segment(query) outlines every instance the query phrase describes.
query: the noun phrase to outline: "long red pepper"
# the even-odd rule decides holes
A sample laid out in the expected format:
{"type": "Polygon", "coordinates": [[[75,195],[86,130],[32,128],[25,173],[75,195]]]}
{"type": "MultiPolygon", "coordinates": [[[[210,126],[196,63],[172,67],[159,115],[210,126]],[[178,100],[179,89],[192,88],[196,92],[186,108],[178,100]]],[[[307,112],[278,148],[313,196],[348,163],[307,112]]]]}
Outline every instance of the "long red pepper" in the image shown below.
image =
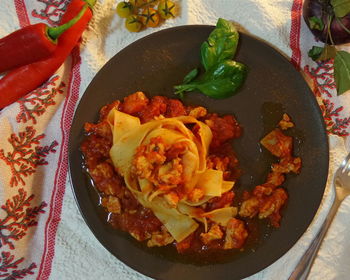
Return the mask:
{"type": "Polygon", "coordinates": [[[56,48],[56,44],[54,41],[45,39],[46,35],[46,25],[41,23],[39,24],[31,25],[18,30],[1,39],[0,40],[0,73],[20,66],[25,65],[38,60],[46,58],[53,53],[56,48]],[[40,49],[40,52],[35,50],[40,49]]]}
{"type": "MultiPolygon", "coordinates": [[[[84,13],[80,20],[60,36],[57,47],[53,54],[49,58],[27,65],[15,69],[7,73],[0,81],[0,109],[14,102],[24,95],[32,91],[44,83],[47,79],[53,75],[66,59],[78,42],[81,36],[92,16],[92,11],[89,7],[84,13]]],[[[95,1],[91,0],[84,1],[82,0],[72,0],[68,6],[66,11],[60,23],[65,23],[72,19],[87,3],[93,5],[95,1]]]]}
{"type": "Polygon", "coordinates": [[[55,51],[57,44],[57,38],[69,28],[77,22],[85,11],[83,9],[78,15],[68,22],[56,27],[48,27],[45,23],[40,23],[24,27],[0,39],[0,73],[6,71],[47,58],[55,51]]]}

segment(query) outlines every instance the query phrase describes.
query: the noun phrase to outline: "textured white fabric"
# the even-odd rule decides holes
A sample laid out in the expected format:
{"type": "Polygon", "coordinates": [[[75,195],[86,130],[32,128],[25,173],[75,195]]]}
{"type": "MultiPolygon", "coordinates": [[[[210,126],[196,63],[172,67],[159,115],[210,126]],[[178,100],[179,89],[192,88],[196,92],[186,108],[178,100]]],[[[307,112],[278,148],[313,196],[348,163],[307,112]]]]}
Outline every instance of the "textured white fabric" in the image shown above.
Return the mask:
{"type": "MultiPolygon", "coordinates": [[[[180,1],[182,15],[165,23],[160,29],[175,26],[189,24],[215,24],[218,17],[222,17],[236,22],[242,30],[257,36],[274,45],[287,56],[291,57],[291,50],[289,46],[289,36],[291,27],[290,14],[292,1],[280,1],[232,0],[195,0],[191,1],[180,1]],[[246,16],[253,11],[254,16],[246,16]]],[[[90,279],[100,278],[105,279],[141,279],[146,278],[129,269],[123,264],[112,257],[94,238],[82,220],[74,205],[70,189],[65,196],[62,219],[58,233],[58,241],[63,242],[69,240],[68,246],[58,246],[53,265],[52,279],[57,279],[65,271],[65,275],[79,268],[78,272],[67,279],[75,279],[76,275],[90,279]],[[80,222],[73,226],[80,232],[84,232],[84,238],[74,230],[71,229],[72,225],[67,219],[72,219],[80,222]],[[70,255],[75,255],[74,262],[66,262],[65,269],[58,263],[64,261],[70,255]],[[66,237],[66,230],[74,236],[72,241],[66,237]],[[97,257],[85,259],[84,255],[91,255],[92,251],[97,257]],[[97,267],[102,267],[105,269],[86,269],[92,266],[97,267]]],[[[90,31],[85,33],[85,45],[82,49],[82,92],[95,73],[116,53],[132,42],[153,32],[152,28],[137,34],[128,33],[122,26],[122,20],[114,15],[115,1],[107,0],[96,4],[95,14],[90,31]]],[[[322,205],[313,223],[302,238],[288,253],[275,263],[249,279],[287,279],[294,267],[296,262],[312,239],[328,211],[332,197],[330,186],[334,169],[338,165],[345,154],[345,149],[342,144],[343,140],[335,136],[331,136],[331,159],[329,181],[322,205]]],[[[316,262],[310,275],[310,279],[320,279],[326,266],[329,271],[326,279],[349,279],[345,276],[350,273],[350,267],[347,262],[346,248],[336,242],[338,239],[333,237],[344,227],[341,240],[349,240],[350,234],[345,230],[349,228],[349,220],[345,215],[350,213],[350,200],[348,199],[344,204],[331,229],[324,244],[329,244],[333,252],[325,246],[320,252],[320,257],[316,262]],[[335,252],[336,248],[343,248],[335,252]]]]}

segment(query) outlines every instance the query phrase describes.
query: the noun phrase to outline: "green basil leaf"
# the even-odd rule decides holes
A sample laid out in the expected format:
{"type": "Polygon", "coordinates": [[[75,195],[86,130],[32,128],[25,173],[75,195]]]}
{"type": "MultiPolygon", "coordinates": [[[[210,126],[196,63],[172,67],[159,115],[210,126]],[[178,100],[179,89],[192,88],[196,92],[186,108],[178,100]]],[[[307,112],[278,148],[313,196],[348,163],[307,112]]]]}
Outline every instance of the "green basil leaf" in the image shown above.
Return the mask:
{"type": "Polygon", "coordinates": [[[333,7],[334,12],[336,17],[340,17],[341,18],[345,16],[350,13],[350,0],[331,0],[331,4],[333,7]]]}
{"type": "Polygon", "coordinates": [[[239,38],[239,34],[232,22],[219,18],[215,28],[210,34],[207,41],[202,44],[201,49],[201,61],[206,71],[216,64],[227,59],[232,59],[236,52],[237,47],[239,38]]]}
{"type": "Polygon", "coordinates": [[[242,85],[246,77],[246,70],[239,70],[232,76],[227,75],[227,76],[223,75],[216,79],[212,79],[204,80],[200,83],[197,84],[197,89],[207,96],[217,99],[227,98],[235,94],[242,85]]]}
{"type": "Polygon", "coordinates": [[[324,60],[334,59],[336,55],[337,51],[335,47],[331,45],[326,45],[323,49],[322,53],[321,54],[318,59],[319,60],[321,61],[324,60]]]}
{"type": "Polygon", "coordinates": [[[205,82],[202,83],[197,86],[198,90],[200,91],[204,94],[212,98],[219,99],[226,98],[232,96],[236,91],[238,87],[240,87],[243,81],[243,77],[241,75],[236,77],[240,78],[237,82],[233,82],[231,78],[222,78],[211,81],[205,82]]]}
{"type": "Polygon", "coordinates": [[[349,90],[350,90],[350,53],[343,51],[338,51],[335,58],[334,63],[334,72],[335,80],[337,87],[337,94],[340,95],[349,90]]]}
{"type": "Polygon", "coordinates": [[[190,82],[195,79],[198,75],[199,71],[198,68],[195,68],[186,75],[183,80],[183,83],[186,84],[190,82]]]}
{"type": "Polygon", "coordinates": [[[247,72],[247,68],[244,64],[231,60],[227,60],[223,61],[215,65],[206,72],[201,79],[201,81],[206,80],[212,80],[219,79],[223,77],[234,77],[237,73],[242,72],[247,72]]]}
{"type": "Polygon", "coordinates": [[[205,70],[203,74],[198,79],[197,77],[199,72],[197,68],[193,70],[185,76],[183,83],[174,87],[175,93],[181,97],[183,97],[184,92],[195,91],[199,91],[208,96],[214,98],[224,98],[233,95],[243,83],[247,74],[247,67],[241,63],[233,61],[232,59],[236,52],[239,38],[239,34],[232,22],[219,18],[215,28],[209,35],[207,40],[202,43],[200,51],[201,57],[201,62],[205,70]]]}
{"type": "Polygon", "coordinates": [[[313,46],[308,52],[308,56],[314,61],[319,60],[317,59],[321,56],[321,52],[322,53],[324,48],[323,47],[313,46]]]}
{"type": "Polygon", "coordinates": [[[322,19],[319,18],[315,16],[308,18],[310,28],[313,29],[322,31],[323,30],[325,25],[324,24],[322,20],[322,19]]]}
{"type": "Polygon", "coordinates": [[[205,70],[208,70],[211,66],[215,64],[216,60],[216,54],[215,49],[211,46],[210,46],[208,42],[203,42],[201,46],[200,52],[201,54],[201,61],[203,66],[205,70]]]}
{"type": "Polygon", "coordinates": [[[226,60],[214,66],[200,78],[190,83],[181,85],[175,86],[175,93],[180,95],[182,93],[189,91],[193,91],[197,90],[210,97],[218,99],[225,98],[231,96],[236,93],[238,89],[243,83],[246,77],[247,73],[247,67],[241,63],[230,60],[226,60]]]}

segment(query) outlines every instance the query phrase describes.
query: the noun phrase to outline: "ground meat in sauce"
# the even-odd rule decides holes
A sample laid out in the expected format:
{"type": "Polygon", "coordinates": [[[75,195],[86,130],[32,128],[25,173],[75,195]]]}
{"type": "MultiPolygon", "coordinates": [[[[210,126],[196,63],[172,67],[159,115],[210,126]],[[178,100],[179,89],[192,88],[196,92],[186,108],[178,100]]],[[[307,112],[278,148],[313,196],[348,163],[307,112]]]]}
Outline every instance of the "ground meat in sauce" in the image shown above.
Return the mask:
{"type": "Polygon", "coordinates": [[[210,114],[205,118],[205,122],[211,129],[213,134],[213,138],[211,143],[210,145],[214,148],[219,147],[229,140],[240,137],[241,135],[242,130],[238,123],[234,117],[230,115],[225,115],[227,116],[220,117],[216,114],[210,114]]]}
{"type": "MultiPolygon", "coordinates": [[[[163,115],[165,117],[174,117],[186,115],[191,115],[203,121],[211,128],[213,136],[207,161],[208,168],[224,171],[224,180],[236,180],[240,177],[239,162],[229,141],[241,136],[242,130],[235,118],[229,115],[220,117],[216,114],[208,114],[206,109],[202,107],[185,107],[181,101],[160,96],[156,96],[150,99],[141,92],[137,92],[124,98],[123,102],[117,101],[103,107],[100,112],[100,121],[96,124],[86,123],[85,128],[87,136],[81,145],[81,150],[84,156],[86,166],[102,198],[102,206],[111,213],[109,222],[115,227],[130,233],[133,237],[140,241],[147,241],[147,246],[163,246],[174,243],[179,253],[204,253],[209,250],[226,249],[239,249],[243,247],[249,233],[244,221],[233,217],[229,222],[226,229],[216,224],[209,223],[207,233],[202,225],[183,241],[176,243],[159,220],[155,216],[152,211],[142,207],[126,187],[122,177],[118,175],[109,158],[109,151],[112,145],[112,134],[106,120],[107,115],[112,108],[116,108],[123,112],[139,117],[142,124],[163,115]]],[[[246,193],[243,198],[243,202],[239,212],[241,217],[250,218],[257,217],[270,219],[272,225],[278,228],[280,219],[280,210],[286,202],[288,198],[286,191],[278,187],[283,183],[285,171],[299,172],[300,168],[299,158],[292,158],[291,153],[290,139],[277,129],[265,139],[273,154],[280,156],[280,161],[269,174],[266,183],[256,187],[252,193],[246,193]],[[278,145],[272,144],[274,140],[278,145]]],[[[220,197],[213,198],[206,203],[204,211],[210,211],[227,206],[232,206],[235,195],[234,191],[228,191],[220,197]]],[[[174,160],[183,152],[183,147],[177,146],[163,152],[167,158],[174,160]]],[[[176,205],[180,194],[170,192],[167,199],[176,205]]],[[[293,126],[288,116],[284,116],[283,128],[293,126]]],[[[199,195],[193,192],[193,196],[199,195]]]]}
{"type": "MultiPolygon", "coordinates": [[[[280,213],[281,209],[286,203],[288,199],[288,195],[285,189],[281,188],[281,186],[285,180],[285,174],[292,172],[298,174],[301,168],[301,158],[292,156],[292,145],[293,141],[292,137],[285,135],[280,128],[276,128],[265,136],[261,141],[262,146],[264,147],[280,160],[276,163],[272,164],[271,171],[268,175],[265,183],[261,185],[256,186],[251,193],[246,192],[243,199],[239,212],[240,217],[252,218],[257,216],[261,219],[268,218],[272,226],[276,228],[280,226],[281,215],[280,213]]],[[[293,127],[294,125],[290,120],[288,115],[284,114],[282,121],[278,124],[282,129],[286,129],[286,127],[293,127]]]]}

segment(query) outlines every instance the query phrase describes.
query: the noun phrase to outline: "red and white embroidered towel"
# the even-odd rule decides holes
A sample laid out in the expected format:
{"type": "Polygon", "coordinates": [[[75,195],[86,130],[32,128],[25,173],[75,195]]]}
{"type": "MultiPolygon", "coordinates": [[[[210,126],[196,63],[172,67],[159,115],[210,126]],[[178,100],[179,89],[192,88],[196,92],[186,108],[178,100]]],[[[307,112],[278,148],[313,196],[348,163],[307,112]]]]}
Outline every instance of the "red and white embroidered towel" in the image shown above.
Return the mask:
{"type": "MultiPolygon", "coordinates": [[[[123,27],[121,21],[114,13],[116,0],[99,0],[95,7],[94,17],[83,37],[81,47],[76,47],[65,63],[49,81],[36,90],[0,112],[0,279],[147,279],[117,260],[99,244],[85,224],[76,206],[69,182],[67,157],[68,137],[74,111],[85,89],[96,73],[113,55],[132,42],[159,29],[151,29],[135,34],[128,33],[123,27]]],[[[306,55],[311,46],[317,44],[301,18],[302,0],[280,0],[276,1],[256,0],[186,0],[178,1],[181,6],[181,15],[167,22],[160,28],[188,24],[215,24],[218,16],[237,22],[244,31],[255,35],[270,43],[291,59],[293,63],[303,71],[318,100],[323,113],[329,134],[331,154],[329,180],[322,204],[312,225],[295,246],[278,261],[249,279],[287,279],[299,258],[308,246],[328,211],[333,194],[329,187],[334,171],[349,148],[350,120],[350,93],[337,97],[332,73],[334,68],[332,62],[317,64],[310,60],[306,55]]],[[[350,198],[342,206],[328,234],[310,275],[310,279],[347,279],[350,272],[349,260],[350,256],[350,198]]],[[[0,37],[29,24],[42,22],[52,25],[56,25],[70,0],[1,0],[0,5],[0,37]]]]}

